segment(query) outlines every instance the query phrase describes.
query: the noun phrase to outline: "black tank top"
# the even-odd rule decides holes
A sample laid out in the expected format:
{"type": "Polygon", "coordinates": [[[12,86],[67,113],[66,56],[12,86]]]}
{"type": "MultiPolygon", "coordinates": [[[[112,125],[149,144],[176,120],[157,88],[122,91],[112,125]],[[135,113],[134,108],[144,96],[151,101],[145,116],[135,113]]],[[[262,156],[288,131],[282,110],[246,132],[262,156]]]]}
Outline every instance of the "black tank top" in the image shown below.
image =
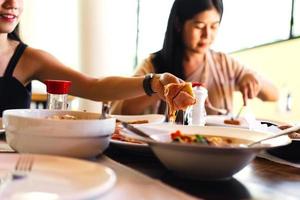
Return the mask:
{"type": "Polygon", "coordinates": [[[26,44],[20,43],[17,47],[12,57],[9,62],[4,74],[3,77],[0,77],[0,114],[1,118],[2,116],[3,111],[7,109],[28,108],[30,107],[31,97],[31,83],[29,83],[25,88],[22,83],[14,77],[13,78],[13,73],[16,66],[19,60],[27,46],[26,44]]]}

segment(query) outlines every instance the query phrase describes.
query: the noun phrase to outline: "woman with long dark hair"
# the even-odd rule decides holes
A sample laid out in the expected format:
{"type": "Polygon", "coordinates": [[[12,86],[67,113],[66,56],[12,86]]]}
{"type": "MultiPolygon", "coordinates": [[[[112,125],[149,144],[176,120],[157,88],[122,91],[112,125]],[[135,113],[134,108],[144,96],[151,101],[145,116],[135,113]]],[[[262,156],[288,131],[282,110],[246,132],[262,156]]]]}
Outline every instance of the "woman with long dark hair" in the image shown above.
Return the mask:
{"type": "MultiPolygon", "coordinates": [[[[117,77],[95,78],[87,76],[68,67],[61,63],[55,58],[47,52],[29,47],[20,40],[17,27],[23,10],[23,0],[0,0],[0,116],[2,116],[2,112],[7,109],[20,108],[29,108],[31,99],[31,80],[38,80],[42,82],[48,79],[67,80],[73,82],[69,94],[98,101],[104,101],[131,98],[146,94],[151,94],[155,91],[164,100],[164,85],[171,83],[179,83],[179,79],[169,73],[160,74],[135,77],[117,77]]],[[[186,96],[186,99],[194,102],[193,96],[186,96]]],[[[177,103],[182,103],[179,98],[177,103]]]]}
{"type": "MultiPolygon", "coordinates": [[[[237,90],[241,92],[243,96],[243,101],[246,106],[248,100],[257,97],[265,101],[275,101],[278,97],[278,93],[275,86],[251,70],[247,68],[229,56],[221,52],[215,52],[209,48],[214,41],[222,18],[223,10],[223,4],[222,0],[175,0],[170,13],[166,32],[162,49],[159,51],[150,55],[138,68],[135,75],[141,75],[152,72],[160,73],[167,72],[171,73],[186,81],[197,82],[201,82],[208,90],[208,105],[213,105],[214,107],[226,109],[232,112],[233,106],[233,92],[237,90]]],[[[112,112],[126,114],[158,113],[165,112],[159,100],[156,96],[150,97],[145,96],[134,99],[114,103],[112,112]]],[[[218,114],[214,111],[207,107],[207,114],[218,114]]]]}

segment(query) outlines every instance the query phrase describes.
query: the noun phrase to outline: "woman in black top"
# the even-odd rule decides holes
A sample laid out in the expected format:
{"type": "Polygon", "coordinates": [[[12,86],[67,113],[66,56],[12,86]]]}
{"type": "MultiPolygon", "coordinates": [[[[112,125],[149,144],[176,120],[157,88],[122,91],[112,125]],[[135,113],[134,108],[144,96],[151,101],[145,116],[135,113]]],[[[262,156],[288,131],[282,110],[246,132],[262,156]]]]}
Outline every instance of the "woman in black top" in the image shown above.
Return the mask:
{"type": "MultiPolygon", "coordinates": [[[[114,77],[96,78],[90,77],[82,73],[76,71],[64,65],[47,52],[29,47],[22,43],[16,33],[15,29],[18,23],[23,10],[23,0],[1,0],[0,3],[0,80],[0,115],[5,109],[18,108],[28,108],[30,103],[30,85],[32,80],[36,80],[43,81],[48,79],[67,80],[72,81],[72,86],[70,90],[71,95],[98,101],[103,101],[132,98],[145,94],[145,90],[156,92],[163,98],[163,86],[172,82],[180,82],[177,78],[169,73],[159,74],[155,75],[152,79],[147,79],[148,88],[145,84],[144,77],[129,78],[121,77],[114,77]]],[[[194,101],[192,97],[186,97],[192,101],[194,101]]],[[[176,102],[180,104],[182,102],[176,102]]]]}

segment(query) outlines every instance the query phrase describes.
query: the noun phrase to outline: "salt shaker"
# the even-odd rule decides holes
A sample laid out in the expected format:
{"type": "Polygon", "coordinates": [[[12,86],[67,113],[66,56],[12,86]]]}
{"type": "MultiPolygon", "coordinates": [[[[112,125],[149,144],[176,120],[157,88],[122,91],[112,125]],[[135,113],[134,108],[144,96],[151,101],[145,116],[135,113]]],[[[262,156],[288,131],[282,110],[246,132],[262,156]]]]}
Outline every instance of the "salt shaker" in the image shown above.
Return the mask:
{"type": "Polygon", "coordinates": [[[54,110],[66,110],[68,107],[68,103],[67,101],[69,89],[71,85],[71,83],[70,81],[62,80],[46,80],[45,83],[47,87],[47,109],[54,110]]]}
{"type": "Polygon", "coordinates": [[[208,95],[208,92],[206,88],[201,85],[203,84],[199,83],[193,83],[193,90],[195,95],[196,101],[196,103],[188,109],[185,117],[188,125],[197,125],[204,126],[206,122],[205,117],[206,117],[205,102],[206,99],[208,95]]]}

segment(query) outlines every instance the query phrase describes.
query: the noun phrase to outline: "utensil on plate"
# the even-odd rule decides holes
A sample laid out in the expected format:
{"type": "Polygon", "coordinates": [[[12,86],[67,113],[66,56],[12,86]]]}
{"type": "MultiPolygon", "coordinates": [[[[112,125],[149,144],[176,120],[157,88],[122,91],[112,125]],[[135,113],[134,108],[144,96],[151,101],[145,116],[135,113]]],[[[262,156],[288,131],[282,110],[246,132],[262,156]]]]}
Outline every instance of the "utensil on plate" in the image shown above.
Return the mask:
{"type": "Polygon", "coordinates": [[[251,143],[246,146],[251,147],[260,143],[267,140],[275,138],[281,136],[289,134],[300,130],[300,125],[295,126],[291,127],[279,132],[279,133],[276,134],[265,138],[251,143]]]}
{"type": "Polygon", "coordinates": [[[137,135],[142,137],[146,139],[155,140],[152,137],[139,129],[128,123],[123,121],[117,120],[118,123],[119,121],[122,125],[122,126],[131,131],[137,135]]]}
{"type": "Polygon", "coordinates": [[[7,184],[12,181],[20,180],[27,177],[27,175],[31,172],[34,161],[33,157],[29,155],[23,155],[21,154],[18,158],[18,159],[15,165],[14,170],[4,177],[0,179],[1,189],[0,187],[0,192],[4,190],[7,184]]]}
{"type": "Polygon", "coordinates": [[[12,174],[12,180],[18,180],[24,178],[29,174],[32,169],[32,168],[34,161],[33,157],[29,155],[20,155],[15,166],[15,168],[12,174]]]}
{"type": "Polygon", "coordinates": [[[232,119],[238,119],[239,118],[241,113],[245,106],[243,104],[242,106],[237,114],[235,118],[232,119]]]}

